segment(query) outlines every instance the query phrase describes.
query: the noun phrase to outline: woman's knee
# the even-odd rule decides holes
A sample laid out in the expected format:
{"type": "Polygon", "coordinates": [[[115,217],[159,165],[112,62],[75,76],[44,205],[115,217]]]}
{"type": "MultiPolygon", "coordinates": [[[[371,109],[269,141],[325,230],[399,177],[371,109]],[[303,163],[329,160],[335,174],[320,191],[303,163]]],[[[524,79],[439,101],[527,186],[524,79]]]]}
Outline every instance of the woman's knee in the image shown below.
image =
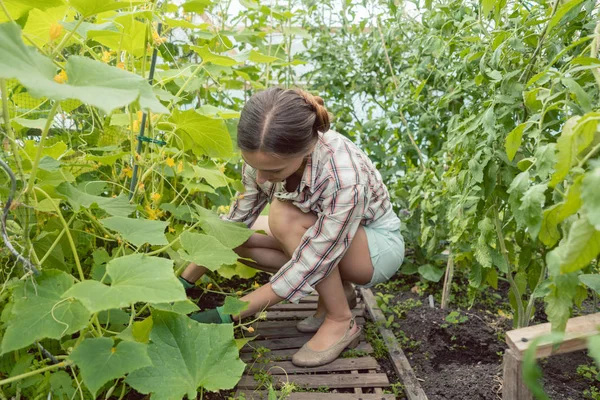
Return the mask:
{"type": "Polygon", "coordinates": [[[290,202],[283,202],[275,199],[272,202],[270,207],[268,221],[270,230],[274,238],[280,241],[288,235],[295,234],[297,230],[305,231],[316,221],[316,217],[313,213],[306,214],[296,207],[290,202]]]}

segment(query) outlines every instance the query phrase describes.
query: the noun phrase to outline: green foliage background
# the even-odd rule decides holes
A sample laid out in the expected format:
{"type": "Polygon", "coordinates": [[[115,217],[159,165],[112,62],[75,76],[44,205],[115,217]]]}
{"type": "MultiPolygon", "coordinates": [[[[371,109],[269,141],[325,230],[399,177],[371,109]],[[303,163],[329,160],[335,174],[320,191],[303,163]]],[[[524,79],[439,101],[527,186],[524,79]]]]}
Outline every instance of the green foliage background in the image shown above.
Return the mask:
{"type": "MultiPolygon", "coordinates": [[[[16,202],[8,214],[7,236],[42,274],[25,271],[6,247],[0,250],[2,264],[0,389],[6,398],[25,391],[34,396],[72,397],[123,396],[132,388],[155,398],[193,397],[196,391],[233,388],[243,370],[231,327],[207,327],[184,316],[195,309],[174,276],[191,261],[200,262],[225,277],[251,277],[254,272],[236,261],[232,250],[248,238],[248,229],[219,221],[237,191],[242,191],[235,140],[237,118],[247,96],[272,85],[303,86],[322,96],[335,117],[335,129],[356,141],[379,167],[404,223],[404,234],[415,256],[403,266],[403,273],[417,273],[426,281],[451,280],[453,268],[468,275],[471,295],[507,280],[515,327],[529,324],[536,307],[543,307],[555,331],[561,332],[574,307],[600,288],[597,271],[600,248],[600,112],[599,7],[594,0],[540,1],[485,0],[478,2],[453,0],[402,2],[303,1],[269,5],[242,0],[240,12],[232,12],[231,3],[191,0],[182,4],[77,0],[16,1],[0,0],[0,77],[2,97],[2,158],[17,175],[16,202]],[[160,362],[169,337],[181,352],[167,364],[160,362]],[[147,83],[152,53],[156,48],[159,58],[153,83],[147,83]],[[136,149],[141,124],[148,138],[139,154],[136,149]],[[211,347],[228,355],[217,359],[205,349],[212,336],[211,347]],[[39,350],[38,343],[60,359],[55,364],[39,350]],[[174,388],[168,392],[154,382],[159,378],[174,388]]],[[[9,194],[9,180],[0,186],[3,201],[9,194]]],[[[590,340],[592,354],[598,354],[598,340],[590,340]]]]}

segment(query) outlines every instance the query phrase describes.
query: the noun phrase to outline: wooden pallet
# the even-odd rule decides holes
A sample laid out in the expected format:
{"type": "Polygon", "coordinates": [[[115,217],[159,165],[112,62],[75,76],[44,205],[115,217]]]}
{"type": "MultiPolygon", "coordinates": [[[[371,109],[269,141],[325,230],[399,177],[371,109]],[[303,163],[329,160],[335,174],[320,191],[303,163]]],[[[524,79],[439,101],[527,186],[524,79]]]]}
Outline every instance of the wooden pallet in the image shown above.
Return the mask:
{"type": "MultiPolygon", "coordinates": [[[[317,306],[318,296],[308,296],[298,304],[279,304],[267,309],[267,319],[254,324],[255,333],[259,337],[241,349],[241,359],[249,365],[237,387],[236,398],[244,398],[248,400],[268,399],[268,388],[255,379],[256,372],[267,372],[275,388],[287,382],[294,383],[304,391],[294,392],[286,399],[293,400],[344,400],[348,399],[379,400],[393,400],[395,395],[383,393],[383,389],[391,386],[388,378],[376,359],[369,355],[374,350],[364,339],[356,349],[358,354],[356,357],[340,358],[324,366],[309,368],[294,366],[291,362],[292,355],[311,338],[312,334],[297,332],[296,325],[299,320],[313,314],[317,306]],[[318,388],[319,391],[305,391],[318,388]]],[[[360,300],[353,312],[359,324],[364,324],[364,306],[360,300]]]]}

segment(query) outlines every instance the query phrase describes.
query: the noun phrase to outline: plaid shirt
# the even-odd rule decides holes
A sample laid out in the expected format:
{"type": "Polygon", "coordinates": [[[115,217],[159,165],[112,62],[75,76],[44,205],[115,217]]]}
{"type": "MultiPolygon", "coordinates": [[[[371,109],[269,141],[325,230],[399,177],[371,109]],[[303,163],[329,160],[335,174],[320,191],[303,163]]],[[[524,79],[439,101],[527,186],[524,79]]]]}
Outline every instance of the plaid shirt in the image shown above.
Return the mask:
{"type": "MultiPolygon", "coordinates": [[[[275,183],[267,182],[260,185],[256,182],[256,170],[244,163],[242,181],[246,191],[243,196],[239,196],[224,219],[252,225],[268,202],[274,198],[290,201],[304,213],[313,212],[317,215],[317,222],[306,231],[292,257],[271,279],[272,287],[276,294],[294,303],[314,291],[314,287],[335,268],[349,247],[360,224],[368,225],[386,214],[392,207],[387,189],[379,173],[366,155],[350,140],[335,132],[331,131],[320,135],[318,142],[308,159],[300,184],[294,192],[286,192],[285,182],[275,183]]],[[[398,217],[381,222],[392,230],[401,228],[398,217]]]]}

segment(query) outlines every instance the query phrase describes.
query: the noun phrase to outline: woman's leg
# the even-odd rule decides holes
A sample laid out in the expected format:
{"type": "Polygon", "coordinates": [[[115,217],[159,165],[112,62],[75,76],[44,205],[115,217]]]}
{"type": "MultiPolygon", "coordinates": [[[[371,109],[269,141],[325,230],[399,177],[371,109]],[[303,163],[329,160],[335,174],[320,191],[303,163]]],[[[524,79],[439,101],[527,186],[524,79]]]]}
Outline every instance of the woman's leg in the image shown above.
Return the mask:
{"type": "MultiPolygon", "coordinates": [[[[363,227],[359,228],[349,248],[337,267],[315,287],[319,293],[326,315],[325,322],[309,342],[309,347],[314,350],[324,350],[339,340],[347,330],[352,315],[347,302],[342,280],[364,285],[372,280],[373,268],[370,256],[366,234],[363,227]]],[[[280,243],[285,253],[291,256],[298,246],[306,230],[313,226],[317,218],[314,213],[304,213],[290,203],[274,200],[271,205],[269,217],[269,222],[272,234],[280,243]]],[[[351,333],[359,328],[355,327],[351,333]]]]}

